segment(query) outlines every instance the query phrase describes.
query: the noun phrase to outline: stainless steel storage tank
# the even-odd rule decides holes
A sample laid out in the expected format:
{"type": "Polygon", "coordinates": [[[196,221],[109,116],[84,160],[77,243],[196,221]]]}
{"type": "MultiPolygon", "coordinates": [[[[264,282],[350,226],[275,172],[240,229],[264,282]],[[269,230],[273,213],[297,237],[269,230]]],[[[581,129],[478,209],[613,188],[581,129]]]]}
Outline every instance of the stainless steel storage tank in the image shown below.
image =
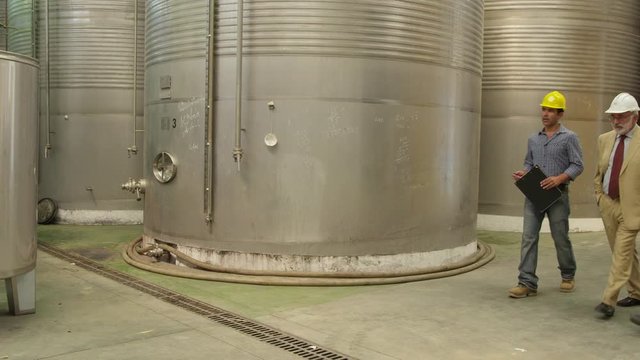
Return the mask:
{"type": "Polygon", "coordinates": [[[253,1],[244,3],[243,22],[238,22],[236,1],[215,1],[214,76],[208,81],[207,45],[208,1],[148,0],[147,9],[145,108],[145,184],[144,239],[171,243],[191,255],[227,267],[264,271],[359,272],[394,271],[399,273],[451,264],[477,252],[476,225],[483,1],[253,1]],[[213,99],[213,120],[207,120],[208,94],[213,99]],[[241,48],[242,74],[237,73],[237,47],[241,48]],[[244,28],[243,45],[238,46],[237,28],[244,28]],[[241,103],[235,103],[236,91],[241,92],[241,103]],[[241,123],[235,122],[238,109],[241,123]],[[212,152],[207,147],[212,138],[212,152]]]}
{"type": "Polygon", "coordinates": [[[7,31],[6,27],[7,17],[7,0],[0,0],[0,50],[7,51],[7,31]]]}
{"type": "Polygon", "coordinates": [[[5,10],[7,13],[7,50],[16,53],[31,57],[35,57],[35,27],[33,15],[34,11],[34,0],[7,0],[5,10]]]}
{"type": "MultiPolygon", "coordinates": [[[[38,110],[37,99],[38,64],[32,59],[16,54],[0,51],[0,163],[2,167],[0,175],[0,279],[15,279],[31,272],[32,285],[31,294],[35,288],[35,281],[32,273],[36,265],[36,247],[37,157],[38,110]]],[[[17,282],[7,280],[10,308],[12,308],[11,286],[17,282]]],[[[24,308],[24,297],[20,299],[21,306],[15,311],[30,310],[24,308]]]]}
{"type": "Polygon", "coordinates": [[[559,90],[567,96],[567,109],[562,122],[579,135],[583,149],[585,171],[571,187],[572,217],[581,218],[599,217],[593,195],[593,176],[595,172],[597,136],[611,128],[603,113],[615,95],[624,91],[640,96],[640,63],[637,56],[640,52],[640,2],[633,0],[608,1],[604,0],[586,0],[551,1],[485,0],[484,55],[479,213],[485,214],[522,216],[523,197],[513,184],[510,173],[522,167],[528,136],[542,128],[539,105],[544,94],[552,90],[559,90]]]}
{"type": "Polygon", "coordinates": [[[143,84],[144,80],[144,2],[133,0],[51,0],[39,2],[39,55],[43,68],[41,80],[42,98],[41,121],[40,196],[55,199],[60,208],[58,221],[75,223],[142,222],[142,205],[130,194],[121,191],[120,185],[130,177],[140,177],[142,173],[143,84]]]}

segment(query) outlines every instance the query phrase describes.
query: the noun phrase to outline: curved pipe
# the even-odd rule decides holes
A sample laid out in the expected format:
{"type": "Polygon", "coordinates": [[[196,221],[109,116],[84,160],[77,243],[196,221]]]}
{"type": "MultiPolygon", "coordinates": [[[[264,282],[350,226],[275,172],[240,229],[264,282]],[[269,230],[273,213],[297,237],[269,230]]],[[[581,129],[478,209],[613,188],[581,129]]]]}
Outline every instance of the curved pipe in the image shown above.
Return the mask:
{"type": "Polygon", "coordinates": [[[231,273],[242,275],[271,276],[304,277],[321,277],[344,278],[369,278],[384,277],[407,276],[438,272],[451,270],[465,266],[471,263],[475,263],[485,255],[486,249],[482,247],[472,256],[457,263],[444,266],[440,266],[403,272],[329,272],[325,273],[294,271],[264,271],[222,267],[224,266],[210,264],[193,258],[166,244],[159,243],[155,245],[161,249],[169,252],[182,261],[190,264],[193,266],[204,270],[216,272],[231,273]]]}
{"type": "Polygon", "coordinates": [[[147,252],[153,250],[157,248],[155,245],[148,245],[142,248],[138,247],[136,247],[135,250],[139,255],[143,255],[147,252]]]}
{"type": "MultiPolygon", "coordinates": [[[[456,275],[476,269],[491,261],[495,256],[495,252],[490,246],[478,241],[479,250],[473,258],[472,262],[453,269],[445,267],[427,269],[422,272],[418,271],[403,273],[341,273],[339,277],[326,277],[339,274],[325,274],[298,272],[261,272],[246,270],[241,273],[235,273],[223,272],[219,267],[209,264],[205,267],[218,270],[202,270],[186,267],[180,267],[166,263],[153,262],[150,258],[139,254],[136,250],[137,245],[142,239],[138,238],[132,242],[124,249],[122,254],[125,261],[133,266],[150,271],[167,275],[205,280],[264,285],[293,285],[316,286],[341,286],[390,284],[433,279],[456,275]]],[[[158,244],[161,248],[169,247],[174,255],[189,258],[189,257],[166,245],[158,244]]],[[[202,263],[197,260],[191,259],[195,262],[202,263]]]]}

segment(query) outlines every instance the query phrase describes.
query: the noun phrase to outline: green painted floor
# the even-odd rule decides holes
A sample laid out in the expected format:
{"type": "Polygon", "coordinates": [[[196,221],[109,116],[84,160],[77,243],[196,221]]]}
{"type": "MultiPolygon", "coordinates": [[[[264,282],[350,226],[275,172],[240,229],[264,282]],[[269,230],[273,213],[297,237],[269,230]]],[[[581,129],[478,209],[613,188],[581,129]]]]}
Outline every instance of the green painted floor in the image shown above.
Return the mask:
{"type": "MultiPolygon", "coordinates": [[[[640,312],[640,308],[619,308],[611,320],[601,320],[593,312],[606,283],[610,254],[603,232],[577,233],[571,235],[578,263],[577,290],[569,295],[558,291],[559,275],[552,242],[548,234],[542,234],[538,272],[540,284],[538,297],[515,300],[507,297],[507,289],[516,283],[520,234],[482,231],[477,234],[479,239],[493,246],[497,258],[480,269],[453,277],[404,284],[354,287],[291,287],[232,284],[168,277],[133,268],[122,260],[120,252],[126,244],[141,235],[142,226],[84,226],[50,225],[38,227],[39,241],[74,252],[121,271],[287,332],[355,358],[368,359],[640,359],[640,328],[628,320],[630,314],[640,312]]],[[[299,358],[292,354],[92,273],[39,251],[37,270],[37,314],[17,317],[9,316],[5,297],[0,296],[0,359],[280,359],[299,358]]],[[[4,284],[0,284],[0,294],[4,292],[4,284]]]]}
{"type": "Polygon", "coordinates": [[[326,302],[355,294],[374,290],[375,287],[307,287],[275,286],[261,286],[194,280],[177,277],[170,277],[141,270],[131,266],[122,259],[121,252],[128,243],[142,235],[142,226],[89,226],[56,225],[52,226],[39,226],[38,231],[39,241],[67,250],[72,251],[105,265],[169,289],[249,317],[254,317],[304,306],[308,306],[326,302]],[[260,298],[259,302],[253,301],[260,298]]]}

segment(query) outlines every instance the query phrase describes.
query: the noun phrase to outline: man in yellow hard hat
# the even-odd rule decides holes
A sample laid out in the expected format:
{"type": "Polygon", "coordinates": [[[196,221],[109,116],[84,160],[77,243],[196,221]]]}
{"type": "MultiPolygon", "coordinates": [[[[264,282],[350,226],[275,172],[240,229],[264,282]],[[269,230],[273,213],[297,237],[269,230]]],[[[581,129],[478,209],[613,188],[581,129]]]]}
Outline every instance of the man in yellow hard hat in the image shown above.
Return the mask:
{"type": "Polygon", "coordinates": [[[529,199],[525,199],[521,248],[521,259],[519,267],[518,285],[508,290],[511,298],[521,298],[537,295],[538,281],[536,274],[539,233],[545,214],[548,218],[552,237],[554,241],[561,277],[560,292],[573,292],[575,284],[576,261],[568,234],[569,227],[568,220],[570,211],[568,187],[570,182],[583,172],[582,152],[578,137],[575,133],[563,126],[560,122],[566,108],[566,99],[559,91],[553,91],[545,95],[540,105],[543,128],[529,137],[523,169],[514,172],[512,176],[514,180],[518,180],[537,165],[547,177],[539,184],[543,189],[557,188],[561,190],[561,198],[546,209],[537,209],[529,199]]]}
{"type": "MultiPolygon", "coordinates": [[[[640,108],[635,98],[627,93],[619,93],[605,112],[609,114],[612,130],[599,136],[598,141],[598,163],[594,180],[596,199],[605,228],[606,234],[612,250],[612,262],[609,273],[608,282],[600,304],[596,306],[595,312],[609,318],[614,315],[616,305],[625,307],[640,305],[640,274],[638,256],[636,249],[636,237],[640,230],[640,180],[640,132],[637,124],[640,108]],[[618,300],[619,292],[626,283],[629,297],[618,300]]],[[[632,316],[631,320],[640,324],[640,318],[636,319],[632,316]]]]}

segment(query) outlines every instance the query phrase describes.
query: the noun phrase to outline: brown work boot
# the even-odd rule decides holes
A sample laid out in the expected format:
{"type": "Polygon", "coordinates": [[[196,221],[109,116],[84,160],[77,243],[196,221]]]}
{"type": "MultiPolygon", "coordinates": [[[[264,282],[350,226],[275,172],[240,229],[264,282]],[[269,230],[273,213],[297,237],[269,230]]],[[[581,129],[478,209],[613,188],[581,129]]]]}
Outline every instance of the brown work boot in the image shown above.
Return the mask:
{"type": "Polygon", "coordinates": [[[512,298],[523,298],[529,296],[536,296],[537,294],[537,290],[535,289],[531,289],[522,284],[518,284],[517,286],[510,289],[509,290],[509,296],[512,298]]]}
{"type": "Polygon", "coordinates": [[[560,286],[560,291],[568,293],[569,292],[573,292],[575,289],[575,280],[573,279],[562,279],[560,286]]]}

